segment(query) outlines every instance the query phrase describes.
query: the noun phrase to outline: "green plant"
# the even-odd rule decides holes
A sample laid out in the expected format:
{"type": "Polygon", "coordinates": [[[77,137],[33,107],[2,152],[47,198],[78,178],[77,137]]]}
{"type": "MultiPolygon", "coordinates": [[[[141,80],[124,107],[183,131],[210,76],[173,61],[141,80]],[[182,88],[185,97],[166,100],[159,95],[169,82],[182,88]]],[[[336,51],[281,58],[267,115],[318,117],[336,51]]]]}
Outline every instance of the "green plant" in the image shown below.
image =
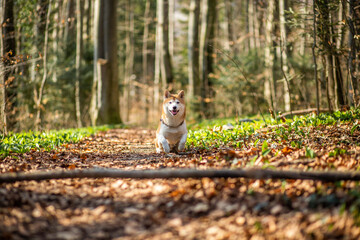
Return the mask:
{"type": "Polygon", "coordinates": [[[18,133],[12,133],[6,136],[0,135],[0,158],[3,158],[7,156],[11,153],[24,153],[33,150],[41,150],[49,151],[54,149],[64,144],[69,143],[74,143],[78,142],[85,137],[92,135],[99,131],[107,130],[112,126],[103,126],[101,127],[92,127],[76,129],[69,129],[56,131],[40,132],[31,132],[33,131],[18,133]]]}

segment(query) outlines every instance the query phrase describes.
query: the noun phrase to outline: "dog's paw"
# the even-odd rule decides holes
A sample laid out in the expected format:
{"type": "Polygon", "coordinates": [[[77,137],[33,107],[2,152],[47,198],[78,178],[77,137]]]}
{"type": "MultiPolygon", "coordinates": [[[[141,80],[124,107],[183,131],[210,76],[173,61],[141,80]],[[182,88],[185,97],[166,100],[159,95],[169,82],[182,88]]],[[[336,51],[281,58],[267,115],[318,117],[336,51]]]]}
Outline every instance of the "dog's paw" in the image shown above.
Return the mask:
{"type": "Polygon", "coordinates": [[[185,148],[185,144],[179,144],[178,149],[179,152],[182,152],[185,148]]]}
{"type": "Polygon", "coordinates": [[[168,154],[170,153],[170,147],[168,146],[163,146],[164,151],[167,155],[168,154]]]}
{"type": "Polygon", "coordinates": [[[161,148],[156,148],[156,153],[161,153],[161,148]]]}

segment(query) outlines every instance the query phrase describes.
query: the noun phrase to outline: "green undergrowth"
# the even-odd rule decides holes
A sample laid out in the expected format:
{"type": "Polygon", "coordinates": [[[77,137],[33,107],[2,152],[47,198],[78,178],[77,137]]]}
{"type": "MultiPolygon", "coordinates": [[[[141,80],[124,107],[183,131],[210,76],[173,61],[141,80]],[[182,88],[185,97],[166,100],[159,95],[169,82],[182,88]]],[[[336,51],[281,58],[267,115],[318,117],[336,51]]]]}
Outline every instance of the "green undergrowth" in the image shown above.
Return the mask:
{"type": "Polygon", "coordinates": [[[274,130],[282,140],[288,140],[288,136],[291,134],[296,134],[302,137],[306,137],[309,133],[307,130],[308,127],[316,127],[324,125],[329,126],[338,124],[351,123],[351,134],[360,129],[360,108],[342,112],[338,111],[333,113],[322,113],[317,116],[315,114],[311,114],[300,116],[295,116],[291,119],[286,119],[283,121],[279,119],[275,120],[270,118],[270,116],[265,116],[265,122],[262,118],[254,119],[245,119],[240,120],[232,119],[208,120],[197,124],[191,125],[188,135],[187,146],[189,148],[207,149],[216,148],[227,146],[235,147],[239,148],[243,146],[245,140],[249,137],[255,134],[258,129],[271,126],[275,126],[274,130]]]}
{"type": "Polygon", "coordinates": [[[92,127],[72,129],[58,130],[53,130],[41,132],[31,132],[33,131],[18,133],[11,133],[5,136],[0,134],[0,159],[5,157],[12,153],[25,153],[34,150],[42,150],[49,151],[55,149],[60,146],[64,144],[70,143],[74,143],[78,142],[85,137],[92,135],[99,131],[104,131],[113,128],[122,126],[107,125],[105,126],[92,127]]]}

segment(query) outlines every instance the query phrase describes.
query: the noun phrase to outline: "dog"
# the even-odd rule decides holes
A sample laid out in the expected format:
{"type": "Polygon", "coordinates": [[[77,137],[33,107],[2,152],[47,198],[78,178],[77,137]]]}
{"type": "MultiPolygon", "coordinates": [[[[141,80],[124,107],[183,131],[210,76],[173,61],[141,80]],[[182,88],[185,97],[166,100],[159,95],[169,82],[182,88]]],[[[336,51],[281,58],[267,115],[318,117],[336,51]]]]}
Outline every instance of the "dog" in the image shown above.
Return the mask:
{"type": "Polygon", "coordinates": [[[167,89],[164,94],[164,100],[162,106],[162,113],[159,124],[157,129],[155,143],[157,153],[165,152],[167,154],[171,152],[178,153],[184,150],[187,138],[187,129],[185,120],[186,114],[186,108],[183,89],[177,93],[179,94],[171,94],[167,89]]]}

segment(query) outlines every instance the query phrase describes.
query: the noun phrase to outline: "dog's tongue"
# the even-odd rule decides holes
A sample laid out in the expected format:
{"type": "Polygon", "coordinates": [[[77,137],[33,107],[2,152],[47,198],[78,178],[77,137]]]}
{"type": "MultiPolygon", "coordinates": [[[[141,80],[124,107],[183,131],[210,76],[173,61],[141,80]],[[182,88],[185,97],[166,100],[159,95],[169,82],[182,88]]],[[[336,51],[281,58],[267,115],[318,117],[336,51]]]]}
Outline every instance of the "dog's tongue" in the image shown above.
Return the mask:
{"type": "Polygon", "coordinates": [[[174,116],[175,114],[176,116],[177,112],[176,110],[172,110],[171,112],[174,116]]]}

